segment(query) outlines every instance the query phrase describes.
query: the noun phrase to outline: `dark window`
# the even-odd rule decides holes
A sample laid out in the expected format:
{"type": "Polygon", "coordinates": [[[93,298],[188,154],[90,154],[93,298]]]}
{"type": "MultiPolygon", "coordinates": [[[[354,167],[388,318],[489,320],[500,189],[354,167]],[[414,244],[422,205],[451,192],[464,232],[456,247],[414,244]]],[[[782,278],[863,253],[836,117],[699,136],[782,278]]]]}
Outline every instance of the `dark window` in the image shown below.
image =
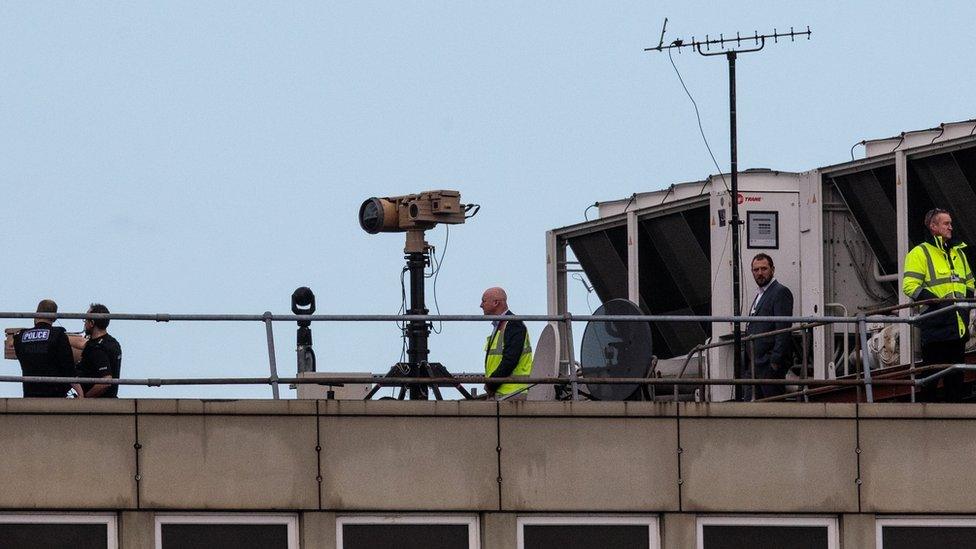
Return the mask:
{"type": "Polygon", "coordinates": [[[191,524],[163,523],[161,529],[162,549],[263,549],[288,548],[288,526],[284,524],[243,524],[195,523],[191,524]]]}
{"type": "Polygon", "coordinates": [[[469,549],[469,533],[467,524],[343,524],[342,529],[342,549],[469,549]]]}
{"type": "Polygon", "coordinates": [[[108,542],[107,526],[103,523],[46,523],[0,523],[0,547],[7,549],[60,549],[66,547],[70,547],[78,549],[106,549],[108,542]]]}
{"type": "Polygon", "coordinates": [[[625,525],[591,524],[589,525],[525,525],[523,531],[524,549],[601,549],[605,548],[624,549],[649,549],[649,527],[645,525],[625,525]]]}
{"type": "Polygon", "coordinates": [[[941,549],[967,549],[976,547],[976,526],[954,527],[904,526],[882,526],[883,549],[915,549],[923,547],[937,547],[941,549]]]}
{"type": "Polygon", "coordinates": [[[798,549],[828,549],[828,530],[826,526],[734,525],[704,525],[703,530],[704,549],[779,549],[783,548],[798,549]]]}

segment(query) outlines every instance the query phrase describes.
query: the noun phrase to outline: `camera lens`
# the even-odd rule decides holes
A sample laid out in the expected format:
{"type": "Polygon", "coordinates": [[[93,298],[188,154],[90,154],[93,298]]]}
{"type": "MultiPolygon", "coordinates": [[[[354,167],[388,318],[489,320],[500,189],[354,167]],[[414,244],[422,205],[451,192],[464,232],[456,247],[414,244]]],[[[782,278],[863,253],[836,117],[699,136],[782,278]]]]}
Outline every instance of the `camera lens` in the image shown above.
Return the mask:
{"type": "Polygon", "coordinates": [[[378,198],[373,197],[365,201],[361,206],[359,214],[359,221],[362,229],[368,233],[373,234],[379,233],[383,225],[383,207],[378,198]]]}

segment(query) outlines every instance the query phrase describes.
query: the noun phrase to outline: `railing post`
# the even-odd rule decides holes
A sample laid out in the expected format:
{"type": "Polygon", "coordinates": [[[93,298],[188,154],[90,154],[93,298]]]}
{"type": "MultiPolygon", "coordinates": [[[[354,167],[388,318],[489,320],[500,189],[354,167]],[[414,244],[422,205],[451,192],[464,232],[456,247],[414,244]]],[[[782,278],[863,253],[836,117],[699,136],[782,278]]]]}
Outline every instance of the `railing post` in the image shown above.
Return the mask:
{"type": "Polygon", "coordinates": [[[272,318],[272,312],[266,311],[263,316],[266,328],[267,342],[269,356],[270,374],[273,396],[275,400],[279,399],[279,394],[278,373],[277,375],[272,318]]]}
{"type": "MultiPolygon", "coordinates": [[[[909,335],[908,343],[910,347],[909,353],[910,361],[910,378],[913,382],[917,379],[915,373],[916,367],[915,342],[915,324],[909,324],[907,331],[909,335]]],[[[917,388],[914,384],[911,387],[910,402],[915,403],[917,396],[916,394],[917,388]]],[[[910,313],[915,312],[911,309],[909,309],[910,313]]]]}
{"type": "Polygon", "coordinates": [[[867,326],[865,318],[863,314],[858,314],[858,327],[860,335],[861,349],[861,354],[862,370],[864,375],[866,395],[866,400],[869,404],[874,402],[872,381],[870,367],[868,359],[869,355],[867,332],[867,326]]]}
{"type": "MultiPolygon", "coordinates": [[[[755,363],[754,340],[750,340],[748,344],[749,346],[750,377],[753,382],[756,378],[755,363]]],[[[756,394],[758,386],[753,384],[747,386],[750,392],[750,398],[749,400],[754,402],[756,399],[756,394]]]]}
{"type": "Polygon", "coordinates": [[[563,314],[564,319],[565,331],[567,339],[567,345],[569,368],[569,374],[571,382],[571,392],[573,401],[579,401],[578,379],[576,369],[576,363],[574,353],[574,344],[572,328],[572,316],[569,311],[563,314]]]}
{"type": "MultiPolygon", "coordinates": [[[[704,379],[703,349],[700,345],[698,350],[699,374],[699,379],[704,379]]],[[[708,402],[707,393],[707,385],[703,383],[701,386],[701,402],[708,402]]]]}
{"type": "MultiPolygon", "coordinates": [[[[802,368],[801,379],[805,381],[807,379],[808,357],[808,349],[809,345],[808,340],[808,330],[804,328],[801,332],[802,340],[802,368]]],[[[809,398],[808,394],[809,386],[804,383],[802,391],[804,402],[809,402],[809,398]]]]}

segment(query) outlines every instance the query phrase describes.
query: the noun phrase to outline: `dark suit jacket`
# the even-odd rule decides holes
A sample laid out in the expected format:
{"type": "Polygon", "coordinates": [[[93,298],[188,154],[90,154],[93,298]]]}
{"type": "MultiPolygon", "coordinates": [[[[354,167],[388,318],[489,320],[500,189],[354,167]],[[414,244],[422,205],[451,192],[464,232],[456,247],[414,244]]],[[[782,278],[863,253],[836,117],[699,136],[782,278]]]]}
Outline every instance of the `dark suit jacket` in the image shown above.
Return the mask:
{"type": "MultiPolygon", "coordinates": [[[[760,338],[752,342],[755,362],[757,371],[767,368],[771,364],[775,364],[780,368],[776,373],[782,375],[792,366],[793,359],[791,334],[785,333],[778,335],[760,338]]],[[[785,286],[774,280],[763,294],[757,306],[753,316],[793,316],[793,297],[791,291],[785,286]]],[[[752,335],[789,327],[793,323],[787,322],[750,322],[745,335],[752,335]]]]}

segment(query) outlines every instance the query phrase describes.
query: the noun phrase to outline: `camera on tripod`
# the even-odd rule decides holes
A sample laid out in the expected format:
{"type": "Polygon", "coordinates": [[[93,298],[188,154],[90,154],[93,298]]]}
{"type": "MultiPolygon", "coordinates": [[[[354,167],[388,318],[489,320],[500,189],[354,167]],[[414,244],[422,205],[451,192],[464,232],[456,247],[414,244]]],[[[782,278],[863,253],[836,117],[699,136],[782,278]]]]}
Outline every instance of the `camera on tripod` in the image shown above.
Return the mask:
{"type": "Polygon", "coordinates": [[[382,198],[372,197],[363,202],[359,211],[359,221],[361,226],[367,233],[419,231],[430,229],[439,223],[452,224],[464,224],[467,212],[472,205],[461,205],[460,192],[452,190],[434,190],[414,194],[382,198]]]}
{"type": "MultiPolygon", "coordinates": [[[[406,265],[405,272],[409,273],[410,306],[405,312],[409,315],[428,315],[425,303],[425,268],[430,266],[430,245],[425,241],[424,232],[440,224],[462,224],[477,213],[481,206],[473,204],[461,204],[460,192],[452,190],[434,190],[413,194],[381,198],[373,197],[364,201],[359,210],[359,222],[362,229],[370,234],[385,232],[407,232],[404,250],[406,265]]],[[[445,378],[452,377],[450,373],[442,364],[429,361],[430,352],[428,342],[431,329],[429,321],[409,320],[403,333],[407,341],[407,362],[396,363],[386,376],[392,378],[445,378]]],[[[408,392],[410,399],[428,399],[428,388],[434,393],[435,398],[441,399],[440,385],[454,386],[465,398],[471,398],[470,394],[459,382],[426,384],[418,382],[409,384],[409,388],[402,386],[398,398],[403,399],[408,392]]],[[[382,385],[377,383],[365,398],[370,399],[382,385]]]]}

